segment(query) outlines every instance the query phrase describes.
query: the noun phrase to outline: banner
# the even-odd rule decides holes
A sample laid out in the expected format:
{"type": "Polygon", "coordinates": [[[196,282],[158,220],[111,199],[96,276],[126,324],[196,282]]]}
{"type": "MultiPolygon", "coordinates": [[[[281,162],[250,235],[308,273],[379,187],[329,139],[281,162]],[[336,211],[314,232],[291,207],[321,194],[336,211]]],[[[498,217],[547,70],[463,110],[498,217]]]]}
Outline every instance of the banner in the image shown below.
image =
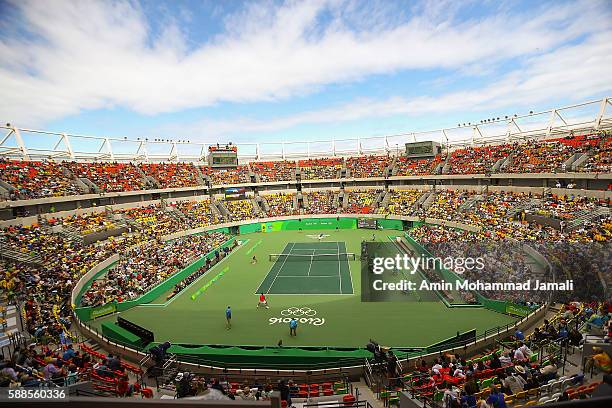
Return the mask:
{"type": "Polygon", "coordinates": [[[532,311],[532,309],[528,307],[519,305],[511,304],[513,303],[508,302],[506,306],[506,313],[522,317],[529,315],[532,311]]]}
{"type": "Polygon", "coordinates": [[[94,319],[110,314],[115,313],[117,309],[116,303],[112,302],[114,303],[109,303],[92,309],[90,313],[90,319],[94,319]]]}

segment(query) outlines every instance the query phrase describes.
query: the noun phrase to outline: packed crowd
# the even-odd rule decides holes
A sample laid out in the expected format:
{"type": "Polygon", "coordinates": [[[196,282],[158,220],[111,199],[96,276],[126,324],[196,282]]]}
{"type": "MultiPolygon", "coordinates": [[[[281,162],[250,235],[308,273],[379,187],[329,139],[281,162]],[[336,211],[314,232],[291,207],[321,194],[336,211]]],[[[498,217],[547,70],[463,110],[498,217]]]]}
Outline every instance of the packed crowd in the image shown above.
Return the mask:
{"type": "Polygon", "coordinates": [[[95,280],[83,295],[81,301],[81,306],[96,306],[112,302],[122,302],[136,298],[175,273],[181,270],[198,258],[210,252],[228,239],[224,233],[214,232],[209,234],[194,235],[165,242],[158,240],[153,240],[132,248],[125,252],[117,264],[99,280],[95,280]]]}
{"type": "Polygon", "coordinates": [[[256,209],[251,199],[242,199],[240,200],[229,200],[223,201],[224,206],[225,206],[229,213],[232,221],[241,221],[257,217],[256,209]]]}
{"type": "Polygon", "coordinates": [[[543,197],[543,206],[535,211],[536,214],[563,220],[569,220],[575,218],[576,214],[581,211],[587,211],[595,209],[599,205],[608,205],[606,201],[580,196],[573,196],[549,194],[543,197]]]}
{"type": "Polygon", "coordinates": [[[216,224],[221,220],[213,213],[210,207],[211,204],[209,199],[202,199],[204,200],[192,201],[180,201],[170,204],[170,206],[181,212],[184,216],[184,220],[189,222],[189,228],[198,228],[216,224]]]}
{"type": "Polygon", "coordinates": [[[437,155],[432,159],[413,159],[402,156],[397,159],[396,164],[396,171],[395,176],[409,176],[428,175],[435,174],[435,170],[442,161],[441,155],[437,155]]]}
{"type": "Polygon", "coordinates": [[[57,224],[77,230],[82,236],[96,232],[117,228],[115,222],[108,218],[108,214],[105,212],[102,213],[74,215],[63,217],[58,222],[52,218],[48,222],[53,225],[57,224]]]}
{"type": "Polygon", "coordinates": [[[64,173],[60,165],[56,163],[47,161],[38,162],[34,161],[13,161],[0,158],[0,180],[4,181],[11,185],[16,190],[9,192],[11,200],[25,199],[31,199],[69,195],[80,194],[82,193],[75,183],[64,173]]]}
{"type": "Polygon", "coordinates": [[[259,177],[259,181],[262,182],[289,181],[295,178],[296,163],[291,161],[271,161],[267,162],[256,162],[250,163],[251,168],[255,174],[259,177]]]}
{"type": "Polygon", "coordinates": [[[369,190],[351,190],[346,192],[347,205],[343,211],[347,213],[366,214],[374,212],[377,197],[384,190],[376,189],[371,189],[369,190]]]}
{"type": "Polygon", "coordinates": [[[343,164],[343,160],[340,158],[320,158],[318,159],[301,160],[297,163],[301,173],[301,179],[304,180],[329,179],[335,179],[340,178],[340,174],[343,164]]]}
{"type": "Polygon", "coordinates": [[[52,338],[56,338],[70,327],[71,313],[70,297],[72,288],[82,275],[98,263],[116,253],[121,253],[134,245],[149,239],[146,235],[137,233],[116,238],[112,237],[102,242],[86,246],[77,241],[68,241],[36,224],[31,226],[9,227],[3,229],[2,233],[6,240],[4,246],[25,254],[38,254],[42,260],[40,264],[7,260],[0,264],[3,278],[0,284],[9,301],[20,300],[25,302],[25,321],[28,331],[39,341],[44,343],[52,338]]]}
{"type": "MultiPolygon", "coordinates": [[[[139,164],[111,162],[83,162],[19,161],[0,159],[0,179],[16,189],[10,194],[9,199],[23,199],[82,194],[89,191],[86,184],[81,189],[74,178],[87,178],[102,192],[113,192],[142,190],[153,186],[145,181],[145,175],[153,177],[162,188],[175,188],[201,185],[201,176],[208,177],[213,185],[251,183],[249,166],[243,165],[226,169],[213,169],[209,166],[184,163],[139,164]]],[[[610,132],[603,131],[599,133],[545,140],[457,149],[451,152],[448,158],[448,174],[484,174],[492,172],[492,167],[498,160],[512,155],[508,166],[497,171],[515,173],[529,173],[566,171],[563,165],[569,158],[578,153],[588,153],[588,160],[576,170],[586,172],[610,172],[612,160],[612,137],[610,132]]],[[[432,159],[410,159],[398,156],[392,169],[393,158],[389,156],[368,156],[350,157],[345,160],[338,158],[326,158],[301,160],[297,163],[302,180],[339,178],[344,162],[349,176],[354,178],[383,177],[387,168],[398,176],[431,175],[445,158],[439,155],[432,159]]],[[[254,162],[249,165],[261,182],[293,180],[296,169],[296,163],[292,161],[272,161],[268,162],[254,162]]]]}
{"type": "Polygon", "coordinates": [[[337,204],[337,193],[329,190],[325,190],[321,191],[314,191],[303,194],[306,202],[306,212],[309,214],[333,214],[339,211],[337,204]]]}
{"type": "Polygon", "coordinates": [[[295,194],[289,193],[288,194],[282,193],[273,193],[275,194],[270,194],[263,197],[268,205],[267,216],[272,217],[279,216],[294,215],[299,214],[299,209],[294,206],[294,202],[296,197],[295,194]]]}
{"type": "Polygon", "coordinates": [[[452,152],[449,161],[448,174],[481,174],[490,173],[492,168],[498,160],[506,157],[514,151],[511,145],[504,144],[502,145],[497,145],[459,149],[452,152]]]}
{"type": "Polygon", "coordinates": [[[248,166],[240,165],[235,168],[225,169],[211,169],[207,166],[205,167],[201,166],[200,168],[207,168],[210,170],[206,174],[209,178],[212,184],[212,185],[235,184],[250,183],[251,181],[250,174],[248,166]]]}
{"type": "Polygon", "coordinates": [[[111,192],[140,190],[146,189],[146,184],[142,174],[138,167],[131,163],[105,162],[63,162],[61,165],[70,171],[75,177],[88,179],[98,187],[101,192],[111,192]]]}
{"type": "Polygon", "coordinates": [[[529,141],[515,145],[515,153],[512,160],[512,164],[505,171],[515,173],[530,173],[553,172],[567,170],[563,168],[563,163],[576,153],[583,153],[587,152],[598,144],[598,138],[592,138],[586,135],[541,141],[529,141]]]}
{"type": "Polygon", "coordinates": [[[580,170],[586,172],[607,173],[612,172],[612,133],[607,131],[606,137],[602,137],[595,148],[593,153],[585,164],[580,170]]]}
{"type": "Polygon", "coordinates": [[[367,155],[369,156],[351,157],[346,160],[346,167],[349,173],[349,177],[354,178],[385,177],[385,171],[390,165],[392,161],[392,158],[388,156],[383,156],[367,155]]]}
{"type": "Polygon", "coordinates": [[[384,214],[390,214],[403,216],[407,216],[413,213],[415,204],[422,194],[422,192],[415,190],[392,190],[388,192],[390,196],[388,204],[386,207],[380,207],[377,209],[377,213],[384,214]]]}
{"type": "MultiPolygon", "coordinates": [[[[42,225],[3,228],[2,233],[4,238],[3,247],[25,254],[34,254],[40,256],[41,264],[7,261],[0,263],[3,278],[0,284],[11,298],[26,297],[27,324],[29,331],[39,337],[54,336],[62,332],[62,326],[70,323],[70,292],[74,283],[95,264],[113,254],[123,252],[132,245],[177,231],[209,225],[218,222],[209,210],[208,201],[186,202],[168,205],[176,211],[170,211],[160,204],[139,208],[114,210],[113,217],[97,215],[75,217],[66,219],[54,218],[42,225]],[[114,219],[115,214],[129,221],[129,234],[88,245],[64,239],[51,231],[51,227],[65,222],[82,232],[93,231],[100,227],[105,228],[109,219],[114,219]],[[183,217],[175,215],[178,210],[183,217]],[[55,306],[57,317],[53,312],[55,306]]],[[[533,242],[608,242],[612,240],[612,218],[585,224],[579,228],[564,232],[523,220],[520,216],[510,219],[510,210],[517,203],[530,197],[526,195],[509,193],[486,193],[468,209],[461,211],[455,208],[465,202],[464,192],[439,192],[431,207],[423,213],[429,217],[470,224],[478,228],[476,232],[459,231],[444,227],[422,227],[413,231],[415,239],[427,242],[436,242],[453,240],[472,241],[511,239],[533,242]]],[[[335,214],[339,211],[336,207],[337,192],[329,190],[304,193],[304,212],[308,214],[335,214]]],[[[419,192],[404,191],[398,196],[392,191],[389,212],[408,215],[405,210],[419,192]]],[[[241,200],[229,205],[232,215],[238,219],[246,219],[255,217],[250,200],[241,200]]],[[[559,276],[564,276],[568,269],[577,269],[587,257],[558,255],[559,276]]],[[[599,281],[612,282],[607,269],[593,270],[584,278],[594,286],[584,290],[588,293],[594,293],[599,281]]],[[[275,214],[284,215],[293,207],[280,204],[271,206],[275,214]]],[[[289,201],[290,195],[281,200],[289,201]]]]}
{"type": "Polygon", "coordinates": [[[140,167],[145,174],[154,178],[159,182],[161,188],[169,188],[192,187],[202,184],[197,180],[197,171],[194,165],[190,163],[155,163],[153,164],[141,164],[140,167]]]}

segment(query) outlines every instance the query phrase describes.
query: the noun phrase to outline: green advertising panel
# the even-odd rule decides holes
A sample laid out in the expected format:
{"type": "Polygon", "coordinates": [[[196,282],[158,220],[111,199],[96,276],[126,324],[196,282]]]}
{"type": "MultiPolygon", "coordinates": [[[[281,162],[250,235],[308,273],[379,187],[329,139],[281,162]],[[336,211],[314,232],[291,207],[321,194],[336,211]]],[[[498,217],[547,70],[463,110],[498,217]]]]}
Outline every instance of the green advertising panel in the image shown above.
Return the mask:
{"type": "Polygon", "coordinates": [[[381,229],[403,230],[403,222],[402,220],[390,219],[379,219],[377,220],[378,224],[378,227],[381,229]]]}
{"type": "Polygon", "coordinates": [[[115,303],[110,303],[97,307],[93,308],[90,312],[90,317],[91,319],[95,319],[106,315],[111,314],[116,312],[117,308],[115,303]]]}
{"type": "Polygon", "coordinates": [[[528,307],[524,306],[518,305],[508,302],[506,306],[506,310],[505,311],[506,313],[522,317],[529,315],[532,311],[532,309],[528,307]]]}
{"type": "Polygon", "coordinates": [[[245,234],[255,232],[270,232],[296,230],[314,230],[337,229],[357,229],[357,218],[306,218],[304,219],[300,219],[281,221],[273,221],[262,223],[258,223],[242,225],[238,228],[241,234],[245,234]]]}

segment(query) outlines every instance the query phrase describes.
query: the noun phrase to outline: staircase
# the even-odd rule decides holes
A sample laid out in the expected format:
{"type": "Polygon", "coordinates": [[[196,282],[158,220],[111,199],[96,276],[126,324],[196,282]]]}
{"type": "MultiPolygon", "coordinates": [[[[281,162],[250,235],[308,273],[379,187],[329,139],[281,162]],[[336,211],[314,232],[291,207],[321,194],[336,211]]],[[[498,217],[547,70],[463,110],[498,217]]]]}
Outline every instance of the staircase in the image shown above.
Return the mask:
{"type": "Polygon", "coordinates": [[[339,207],[342,206],[340,207],[344,209],[348,208],[349,202],[348,203],[349,200],[348,193],[347,193],[343,191],[338,194],[339,203],[339,207]]]}
{"type": "Polygon", "coordinates": [[[249,200],[251,202],[253,209],[254,213],[258,218],[263,216],[264,214],[263,205],[260,205],[261,197],[258,196],[249,200]],[[260,201],[256,200],[259,198],[260,201]]]}
{"type": "MultiPolygon", "coordinates": [[[[267,215],[270,209],[269,204],[265,198],[258,195],[254,199],[254,204],[260,209],[262,213],[267,215]]],[[[294,200],[295,202],[295,197],[294,200]]]]}
{"type": "Polygon", "coordinates": [[[206,179],[199,167],[194,165],[195,175],[198,184],[203,186],[208,184],[207,177],[206,179]]]}
{"type": "Polygon", "coordinates": [[[77,177],[75,182],[79,185],[85,185],[88,190],[91,193],[99,194],[101,191],[99,187],[97,185],[87,178],[83,177],[77,177]]]}
{"type": "Polygon", "coordinates": [[[232,219],[231,214],[225,205],[220,201],[215,200],[211,202],[211,208],[212,206],[216,207],[217,211],[221,216],[224,220],[229,221],[232,219]]]}
{"type": "Polygon", "coordinates": [[[610,208],[599,206],[592,210],[583,210],[575,213],[576,218],[575,218],[568,222],[566,227],[568,231],[572,231],[581,227],[588,222],[594,222],[611,216],[610,208]]]}
{"type": "Polygon", "coordinates": [[[482,195],[474,195],[459,205],[458,209],[460,212],[464,212],[470,210],[480,202],[484,201],[485,197],[482,195]]]}
{"type": "Polygon", "coordinates": [[[160,189],[161,187],[161,185],[158,180],[151,176],[145,175],[144,177],[145,183],[146,185],[155,189],[160,189]]]}
{"type": "Polygon", "coordinates": [[[374,208],[386,208],[388,205],[390,198],[391,195],[389,191],[381,191],[377,196],[374,202],[374,208]]]}
{"type": "Polygon", "coordinates": [[[397,157],[393,157],[392,161],[391,162],[388,167],[385,168],[383,174],[385,178],[389,177],[393,175],[393,171],[396,170],[397,157]]]}
{"type": "Polygon", "coordinates": [[[435,200],[436,196],[435,192],[425,192],[415,203],[413,208],[417,209],[422,208],[420,209],[426,210],[430,207],[434,200],[435,200]]]}
{"type": "Polygon", "coordinates": [[[542,199],[531,199],[516,205],[510,209],[507,213],[508,218],[515,218],[519,214],[523,212],[535,209],[542,206],[542,199]]]}
{"type": "Polygon", "coordinates": [[[584,167],[584,166],[591,156],[587,153],[582,153],[571,165],[571,171],[577,171],[584,167]]]}
{"type": "Polygon", "coordinates": [[[73,227],[63,225],[61,229],[58,233],[64,240],[75,242],[79,242],[82,243],[83,241],[83,237],[78,230],[73,227]]]}
{"type": "Polygon", "coordinates": [[[25,253],[11,248],[5,237],[0,236],[0,258],[3,258],[18,262],[39,265],[45,264],[41,255],[35,252],[25,253]]]}
{"type": "Polygon", "coordinates": [[[340,200],[339,193],[335,193],[334,196],[332,205],[334,206],[332,207],[336,209],[340,207],[340,200]]]}

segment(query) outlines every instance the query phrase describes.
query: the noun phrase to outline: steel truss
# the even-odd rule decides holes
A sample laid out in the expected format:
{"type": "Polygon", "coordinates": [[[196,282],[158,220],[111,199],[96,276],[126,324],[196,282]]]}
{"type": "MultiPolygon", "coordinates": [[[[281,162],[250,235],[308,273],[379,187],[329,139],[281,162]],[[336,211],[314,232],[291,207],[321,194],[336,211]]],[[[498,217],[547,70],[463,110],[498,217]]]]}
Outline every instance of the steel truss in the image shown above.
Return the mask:
{"type": "MultiPolygon", "coordinates": [[[[454,127],[418,132],[410,132],[392,135],[292,142],[237,143],[240,163],[258,160],[273,160],[370,154],[401,154],[404,150],[404,143],[429,140],[438,142],[450,149],[461,147],[495,144],[565,135],[571,132],[580,133],[612,128],[611,97],[523,115],[513,115],[482,120],[478,123],[464,123],[454,127]]],[[[187,141],[166,139],[100,137],[21,128],[9,124],[0,126],[0,131],[6,134],[0,139],[0,157],[27,160],[43,160],[166,162],[206,162],[209,143],[192,143],[187,141]]]]}

